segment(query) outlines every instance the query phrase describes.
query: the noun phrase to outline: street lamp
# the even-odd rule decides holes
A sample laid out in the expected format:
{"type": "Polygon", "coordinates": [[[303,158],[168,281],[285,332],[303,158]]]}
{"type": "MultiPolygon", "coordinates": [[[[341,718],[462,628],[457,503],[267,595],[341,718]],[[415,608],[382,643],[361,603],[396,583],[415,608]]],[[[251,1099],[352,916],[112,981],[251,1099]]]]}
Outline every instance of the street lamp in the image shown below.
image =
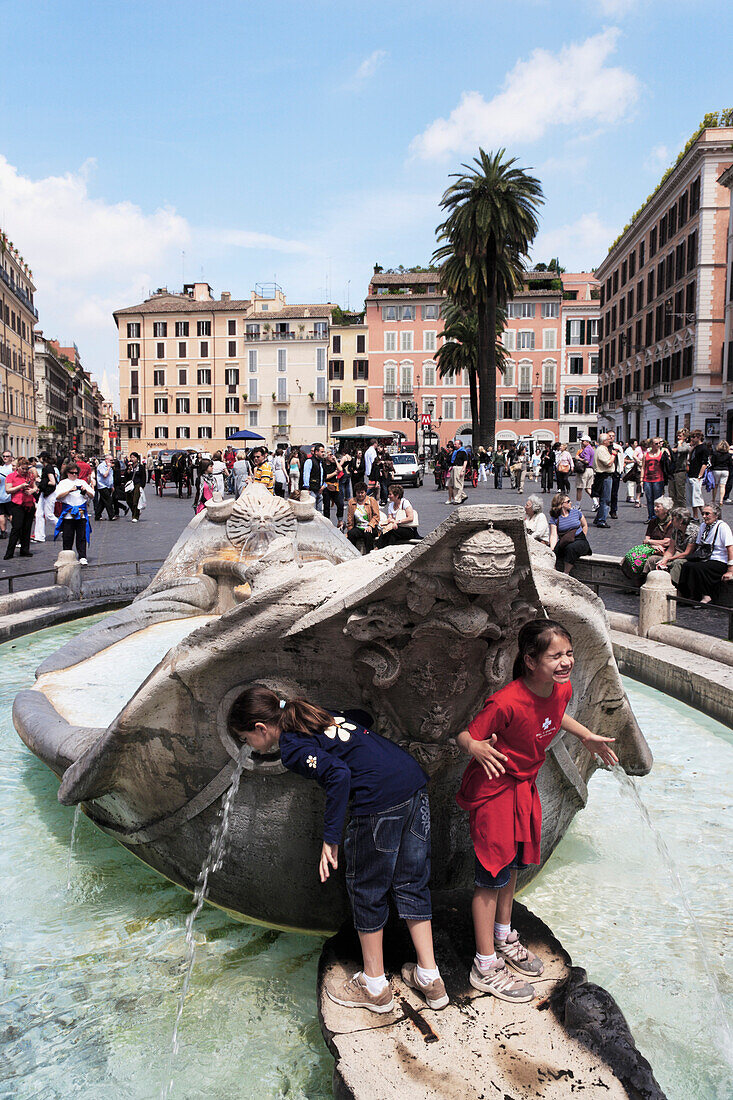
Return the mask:
{"type": "Polygon", "coordinates": [[[417,457],[418,451],[418,426],[420,419],[420,415],[418,409],[417,401],[410,401],[407,405],[407,414],[406,418],[414,422],[415,426],[415,452],[417,457]]]}

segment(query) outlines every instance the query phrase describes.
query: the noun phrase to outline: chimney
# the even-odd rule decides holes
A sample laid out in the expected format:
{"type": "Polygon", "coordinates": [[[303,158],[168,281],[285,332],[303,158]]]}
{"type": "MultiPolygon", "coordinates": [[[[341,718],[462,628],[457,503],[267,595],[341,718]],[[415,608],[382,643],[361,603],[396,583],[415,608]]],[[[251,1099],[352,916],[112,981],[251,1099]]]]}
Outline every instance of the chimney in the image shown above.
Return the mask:
{"type": "Polygon", "coordinates": [[[223,291],[221,295],[221,302],[231,302],[231,294],[227,291],[223,291]]]}

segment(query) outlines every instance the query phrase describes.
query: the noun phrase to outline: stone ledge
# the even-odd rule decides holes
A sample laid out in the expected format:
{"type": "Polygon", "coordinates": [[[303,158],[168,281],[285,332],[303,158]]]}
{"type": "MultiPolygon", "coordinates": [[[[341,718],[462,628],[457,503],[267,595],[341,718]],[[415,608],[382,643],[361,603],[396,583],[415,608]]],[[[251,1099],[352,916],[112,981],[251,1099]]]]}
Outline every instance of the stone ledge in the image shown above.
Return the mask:
{"type": "Polygon", "coordinates": [[[492,1095],[519,1100],[540,1095],[547,1100],[564,1100],[571,1093],[617,1099],[665,1100],[646,1059],[639,1053],[621,1010],[606,991],[588,982],[586,974],[572,962],[549,928],[519,903],[515,903],[514,922],[526,942],[546,963],[545,975],[534,984],[539,996],[531,1004],[511,1005],[474,990],[466,980],[474,951],[468,891],[438,906],[434,922],[436,950],[451,1004],[441,1012],[431,1010],[399,977],[401,962],[415,957],[402,922],[385,931],[386,963],[398,1008],[391,1014],[376,1015],[367,1011],[341,1008],[326,997],[325,983],[353,973],[359,966],[358,942],[352,929],[346,927],[325,943],[319,964],[318,985],[319,1018],[326,1043],[335,1059],[333,1087],[336,1100],[475,1100],[492,1095]]]}
{"type": "Polygon", "coordinates": [[[130,603],[129,593],[82,600],[71,600],[59,605],[29,609],[15,614],[0,617],[0,643],[30,634],[43,629],[76,619],[115,609],[130,603]]]}

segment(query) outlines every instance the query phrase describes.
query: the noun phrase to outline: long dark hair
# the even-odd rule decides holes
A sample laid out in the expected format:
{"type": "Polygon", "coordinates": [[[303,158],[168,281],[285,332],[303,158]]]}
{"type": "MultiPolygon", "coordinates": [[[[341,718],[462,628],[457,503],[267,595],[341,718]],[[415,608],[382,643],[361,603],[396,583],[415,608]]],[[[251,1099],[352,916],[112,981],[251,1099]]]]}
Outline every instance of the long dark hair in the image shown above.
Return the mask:
{"type": "Polygon", "coordinates": [[[550,647],[554,636],[559,635],[563,637],[572,645],[572,638],[567,628],[555,620],[539,618],[524,624],[518,634],[518,652],[514,663],[512,676],[514,680],[521,678],[528,671],[524,660],[528,657],[536,661],[550,647]]]}
{"type": "Polygon", "coordinates": [[[333,723],[332,716],[324,709],[302,698],[297,698],[285,702],[285,707],[281,706],[281,698],[273,691],[263,685],[255,684],[242,692],[235,701],[228,719],[229,728],[234,735],[241,737],[242,733],[253,730],[257,722],[276,725],[281,732],[287,729],[312,734],[321,732],[333,723]]]}

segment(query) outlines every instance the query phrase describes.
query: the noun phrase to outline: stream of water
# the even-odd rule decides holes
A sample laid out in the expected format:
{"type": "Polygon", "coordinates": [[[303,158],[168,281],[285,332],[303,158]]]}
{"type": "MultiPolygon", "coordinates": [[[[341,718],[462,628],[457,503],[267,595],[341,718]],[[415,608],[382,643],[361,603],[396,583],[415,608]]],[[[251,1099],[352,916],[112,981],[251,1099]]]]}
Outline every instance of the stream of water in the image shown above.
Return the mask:
{"type": "MultiPolygon", "coordinates": [[[[96,1100],[102,1094],[149,1100],[167,1086],[175,1097],[211,1096],[221,1100],[327,1100],[331,1097],[332,1060],[322,1041],[313,999],[321,940],[242,924],[196,900],[155,874],[81,816],[58,804],[56,778],[20,743],[9,716],[16,691],[30,686],[38,663],[90,623],[70,623],[0,647],[3,681],[0,691],[0,875],[0,1100],[96,1100]],[[168,1061],[174,1027],[178,1054],[168,1061]]],[[[691,709],[631,681],[625,681],[630,700],[656,758],[653,772],[635,783],[649,821],[663,841],[673,872],[638,809],[611,773],[598,773],[590,783],[590,799],[543,872],[522,897],[552,928],[579,965],[615,996],[669,1100],[731,1100],[733,1087],[715,988],[729,1017],[733,1008],[733,899],[729,881],[733,857],[733,734],[691,709]]]]}

